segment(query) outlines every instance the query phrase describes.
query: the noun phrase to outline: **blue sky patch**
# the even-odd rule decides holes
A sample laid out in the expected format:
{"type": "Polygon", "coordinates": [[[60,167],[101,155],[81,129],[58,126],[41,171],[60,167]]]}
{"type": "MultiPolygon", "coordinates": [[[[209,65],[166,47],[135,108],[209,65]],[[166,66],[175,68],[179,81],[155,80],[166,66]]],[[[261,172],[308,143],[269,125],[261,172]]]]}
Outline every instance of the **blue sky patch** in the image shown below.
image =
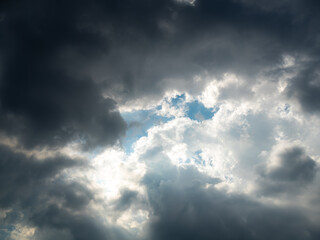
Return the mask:
{"type": "MultiPolygon", "coordinates": [[[[127,153],[131,153],[133,149],[132,148],[133,143],[143,136],[147,136],[147,130],[152,127],[169,121],[174,119],[176,117],[169,117],[159,116],[156,111],[161,110],[161,105],[157,105],[154,109],[148,110],[139,110],[130,112],[126,112],[122,113],[122,116],[128,125],[128,129],[125,137],[122,142],[123,147],[127,153]]],[[[218,110],[219,109],[207,108],[200,102],[196,100],[191,102],[186,102],[186,94],[175,95],[177,96],[173,98],[165,100],[173,107],[178,108],[184,108],[185,116],[193,120],[201,121],[211,119],[218,110]]]]}
{"type": "Polygon", "coordinates": [[[173,98],[171,98],[171,102],[173,106],[177,106],[183,103],[184,101],[185,103],[186,98],[185,94],[180,94],[182,95],[177,95],[173,98]]]}
{"type": "Polygon", "coordinates": [[[186,113],[186,116],[193,120],[201,121],[211,119],[214,115],[217,112],[212,108],[206,108],[203,104],[196,100],[197,101],[190,102],[186,104],[188,109],[186,113]]]}
{"type": "Polygon", "coordinates": [[[127,153],[131,153],[133,149],[132,148],[133,143],[135,142],[142,137],[147,135],[147,130],[152,127],[160,124],[165,123],[173,119],[173,117],[170,118],[157,115],[155,111],[156,110],[139,110],[137,111],[122,113],[122,116],[127,123],[128,127],[128,129],[126,133],[126,137],[123,140],[122,144],[124,148],[127,153]]]}

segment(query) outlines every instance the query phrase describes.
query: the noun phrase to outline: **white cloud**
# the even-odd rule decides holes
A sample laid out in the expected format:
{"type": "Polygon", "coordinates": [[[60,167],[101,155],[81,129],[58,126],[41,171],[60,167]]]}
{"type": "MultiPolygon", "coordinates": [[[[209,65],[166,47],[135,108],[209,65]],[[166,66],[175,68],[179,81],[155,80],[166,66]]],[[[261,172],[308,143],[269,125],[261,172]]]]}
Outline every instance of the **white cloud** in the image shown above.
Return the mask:
{"type": "MultiPolygon", "coordinates": [[[[100,198],[104,202],[104,207],[92,206],[103,212],[108,212],[108,216],[112,216],[111,221],[142,235],[149,214],[147,205],[135,204],[120,214],[112,208],[112,203],[121,197],[121,190],[125,188],[138,192],[141,199],[147,200],[146,192],[141,182],[146,172],[151,170],[156,172],[159,167],[163,168],[169,162],[175,166],[185,168],[192,166],[210,177],[219,178],[222,182],[215,186],[227,191],[247,194],[261,201],[275,204],[290,205],[290,202],[276,196],[264,197],[256,196],[256,181],[259,176],[258,169],[262,164],[267,164],[270,159],[277,159],[272,157],[278,148],[292,144],[302,146],[310,157],[319,163],[320,153],[318,146],[320,140],[319,117],[314,115],[310,116],[303,114],[295,104],[283,96],[284,83],[287,77],[285,72],[281,77],[281,81],[271,81],[270,78],[262,77],[252,85],[233,74],[225,74],[222,80],[212,80],[199,96],[188,93],[184,93],[186,97],[181,103],[174,105],[169,101],[184,92],[168,92],[165,97],[151,107],[159,116],[174,117],[171,121],[153,126],[147,130],[147,136],[143,136],[134,143],[132,152],[128,153],[118,148],[110,148],[93,158],[90,163],[91,169],[84,172],[71,173],[72,177],[85,178],[101,193],[100,198]],[[186,117],[186,103],[196,99],[208,108],[219,108],[211,120],[196,121],[186,117]],[[160,111],[154,108],[161,105],[160,111]]],[[[296,203],[296,207],[302,207],[311,212],[309,201],[318,199],[318,195],[310,192],[315,189],[319,180],[318,174],[315,178],[315,183],[311,183],[309,189],[310,197],[301,194],[296,203]]],[[[289,57],[285,66],[288,67],[295,62],[289,57]]],[[[131,109],[134,114],[134,109],[145,108],[141,105],[131,109]]]]}

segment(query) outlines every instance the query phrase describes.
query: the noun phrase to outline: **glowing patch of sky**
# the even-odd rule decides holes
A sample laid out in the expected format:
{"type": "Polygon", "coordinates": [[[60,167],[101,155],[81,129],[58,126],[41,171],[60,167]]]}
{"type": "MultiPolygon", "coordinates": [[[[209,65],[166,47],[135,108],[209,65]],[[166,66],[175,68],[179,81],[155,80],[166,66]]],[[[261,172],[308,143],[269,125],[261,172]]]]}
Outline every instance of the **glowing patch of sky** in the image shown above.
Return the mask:
{"type": "MultiPolygon", "coordinates": [[[[128,128],[125,139],[124,138],[122,144],[127,154],[133,151],[132,147],[133,143],[142,137],[147,135],[147,130],[152,127],[161,124],[165,123],[171,120],[178,116],[167,117],[165,116],[161,116],[156,112],[162,109],[162,105],[157,105],[154,109],[148,110],[138,110],[130,112],[123,112],[122,116],[127,123],[128,124],[128,128]]],[[[184,117],[187,117],[193,120],[201,121],[211,119],[218,110],[219,109],[207,108],[200,102],[196,100],[190,102],[186,102],[186,94],[181,94],[169,99],[164,100],[174,108],[179,109],[184,109],[185,112],[184,117]]]]}
{"type": "Polygon", "coordinates": [[[197,101],[190,102],[186,104],[188,109],[186,115],[188,117],[193,120],[201,121],[211,119],[217,111],[219,109],[215,110],[211,108],[206,108],[203,104],[196,100],[197,101]]]}
{"type": "Polygon", "coordinates": [[[172,105],[178,107],[176,106],[180,106],[178,105],[181,104],[185,102],[186,98],[185,94],[180,94],[182,95],[177,95],[173,98],[171,100],[172,105]]]}
{"type": "Polygon", "coordinates": [[[123,146],[126,152],[128,153],[132,152],[132,144],[138,140],[140,138],[147,135],[147,130],[152,127],[156,125],[170,121],[172,118],[165,117],[157,115],[156,113],[156,109],[152,109],[154,110],[137,110],[139,111],[128,112],[122,113],[122,116],[127,123],[128,124],[128,128],[125,139],[123,141],[123,146]]]}

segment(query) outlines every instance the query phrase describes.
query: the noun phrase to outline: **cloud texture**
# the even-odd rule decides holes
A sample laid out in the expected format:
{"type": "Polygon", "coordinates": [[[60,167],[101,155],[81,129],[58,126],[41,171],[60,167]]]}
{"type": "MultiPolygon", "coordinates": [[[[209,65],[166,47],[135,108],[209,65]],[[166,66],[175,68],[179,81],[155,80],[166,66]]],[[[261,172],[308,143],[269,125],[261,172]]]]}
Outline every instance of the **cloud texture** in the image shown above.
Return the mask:
{"type": "Polygon", "coordinates": [[[320,4],[315,0],[270,1],[234,0],[128,0],[28,1],[19,0],[0,2],[0,239],[75,239],[148,239],[152,240],[209,239],[320,239],[320,211],[316,207],[320,202],[319,148],[320,124],[320,33],[318,29],[320,4]]]}

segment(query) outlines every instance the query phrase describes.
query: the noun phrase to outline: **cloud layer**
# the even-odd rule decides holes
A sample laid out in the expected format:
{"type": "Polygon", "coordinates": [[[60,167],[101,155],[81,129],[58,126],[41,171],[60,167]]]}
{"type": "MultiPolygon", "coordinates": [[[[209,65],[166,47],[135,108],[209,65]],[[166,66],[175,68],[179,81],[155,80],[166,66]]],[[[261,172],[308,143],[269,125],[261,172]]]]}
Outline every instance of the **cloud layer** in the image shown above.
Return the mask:
{"type": "Polygon", "coordinates": [[[17,0],[0,2],[0,239],[94,239],[255,239],[320,239],[319,213],[320,193],[319,189],[320,83],[319,75],[320,47],[318,26],[320,5],[316,0],[282,0],[277,2],[244,0],[168,0],[158,1],[142,0],[46,1],[34,0],[26,2],[17,0]]]}

